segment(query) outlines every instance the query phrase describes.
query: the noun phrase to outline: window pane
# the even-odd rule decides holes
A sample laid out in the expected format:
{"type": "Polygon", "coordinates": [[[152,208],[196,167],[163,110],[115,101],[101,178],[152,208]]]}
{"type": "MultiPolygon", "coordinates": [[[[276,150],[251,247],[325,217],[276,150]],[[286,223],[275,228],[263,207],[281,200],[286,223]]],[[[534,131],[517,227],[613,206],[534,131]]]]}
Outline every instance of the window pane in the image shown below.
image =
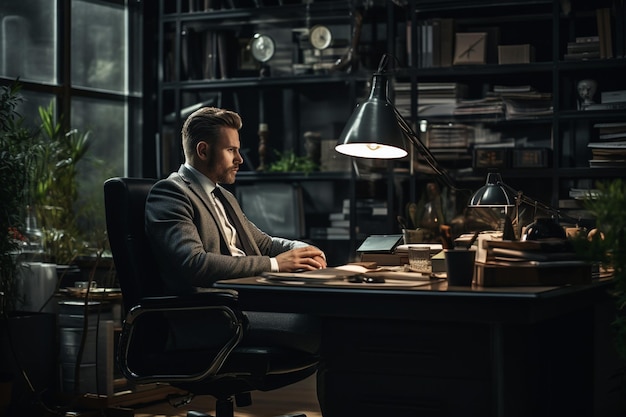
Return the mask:
{"type": "Polygon", "coordinates": [[[72,1],[71,67],[72,85],[119,92],[126,92],[125,76],[126,64],[126,9],[122,6],[111,4],[97,4],[84,1],[72,1]]]}
{"type": "Polygon", "coordinates": [[[83,231],[93,232],[93,242],[100,240],[105,227],[104,212],[103,183],[107,178],[125,175],[125,141],[126,104],[118,102],[105,102],[98,100],[79,98],[73,97],[71,111],[71,127],[83,132],[89,131],[92,143],[86,157],[79,164],[79,202],[81,209],[79,216],[79,225],[83,231]]]}
{"type": "Polygon", "coordinates": [[[0,75],[12,78],[19,78],[23,80],[56,83],[57,79],[56,50],[56,0],[1,0],[0,5],[0,75]]]}
{"type": "MultiPolygon", "coordinates": [[[[23,116],[24,122],[24,127],[31,129],[36,129],[40,127],[41,123],[41,119],[39,115],[39,107],[48,107],[55,96],[51,94],[38,93],[22,90],[20,93],[24,100],[18,105],[17,110],[19,114],[23,116]]],[[[57,106],[53,104],[53,107],[56,112],[57,106]]]]}

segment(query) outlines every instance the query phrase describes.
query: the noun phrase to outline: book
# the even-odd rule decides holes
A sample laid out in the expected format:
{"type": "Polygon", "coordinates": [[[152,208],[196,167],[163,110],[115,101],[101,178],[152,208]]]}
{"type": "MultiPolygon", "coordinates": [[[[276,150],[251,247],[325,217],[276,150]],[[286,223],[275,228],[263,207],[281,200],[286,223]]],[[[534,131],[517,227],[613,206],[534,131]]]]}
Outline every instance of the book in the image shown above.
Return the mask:
{"type": "Polygon", "coordinates": [[[528,261],[524,263],[491,262],[483,263],[477,262],[475,268],[475,280],[476,284],[484,287],[499,286],[541,286],[552,285],[557,286],[571,284],[581,284],[590,283],[592,278],[592,270],[591,265],[582,261],[558,261],[552,262],[528,261]]]}
{"type": "Polygon", "coordinates": [[[626,90],[614,90],[612,91],[605,91],[601,92],[601,103],[607,103],[626,102],[626,90]]]}
{"type": "Polygon", "coordinates": [[[580,43],[576,42],[570,42],[567,46],[567,54],[586,52],[600,52],[600,42],[584,42],[580,43]]]}

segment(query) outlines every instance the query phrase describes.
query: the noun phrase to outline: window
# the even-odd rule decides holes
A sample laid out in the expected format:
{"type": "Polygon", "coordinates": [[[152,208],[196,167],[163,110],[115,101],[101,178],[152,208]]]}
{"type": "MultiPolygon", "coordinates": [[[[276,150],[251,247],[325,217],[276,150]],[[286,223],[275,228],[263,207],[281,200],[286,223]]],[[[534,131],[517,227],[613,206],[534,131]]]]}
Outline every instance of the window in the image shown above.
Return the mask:
{"type": "Polygon", "coordinates": [[[1,0],[0,5],[0,82],[7,85],[19,78],[24,100],[19,110],[29,127],[34,128],[40,125],[38,108],[52,103],[57,116],[63,115],[64,130],[75,129],[81,132],[91,131],[92,144],[88,156],[98,163],[80,162],[79,199],[81,207],[88,207],[91,212],[89,223],[82,227],[104,231],[105,224],[102,183],[111,176],[140,175],[141,167],[129,162],[142,160],[139,156],[129,155],[128,149],[141,149],[141,88],[142,2],[126,0],[1,0]]]}

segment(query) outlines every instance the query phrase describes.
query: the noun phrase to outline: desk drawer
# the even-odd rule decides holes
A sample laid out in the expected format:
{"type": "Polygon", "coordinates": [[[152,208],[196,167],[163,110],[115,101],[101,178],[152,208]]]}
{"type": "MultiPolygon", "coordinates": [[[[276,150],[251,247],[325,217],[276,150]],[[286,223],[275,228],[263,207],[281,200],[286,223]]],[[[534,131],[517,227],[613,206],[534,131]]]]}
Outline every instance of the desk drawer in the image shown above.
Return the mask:
{"type": "Polygon", "coordinates": [[[487,325],[455,323],[380,321],[337,320],[327,324],[324,332],[323,351],[328,367],[337,370],[367,369],[367,371],[398,375],[475,378],[488,379],[491,375],[491,356],[489,332],[487,325]]]}
{"type": "Polygon", "coordinates": [[[491,415],[491,387],[487,381],[479,380],[411,377],[407,376],[398,376],[391,378],[382,374],[367,373],[363,374],[352,374],[328,371],[325,378],[325,417],[357,416],[362,417],[376,416],[413,417],[417,416],[424,417],[462,416],[467,417],[478,416],[482,417],[491,415]]]}

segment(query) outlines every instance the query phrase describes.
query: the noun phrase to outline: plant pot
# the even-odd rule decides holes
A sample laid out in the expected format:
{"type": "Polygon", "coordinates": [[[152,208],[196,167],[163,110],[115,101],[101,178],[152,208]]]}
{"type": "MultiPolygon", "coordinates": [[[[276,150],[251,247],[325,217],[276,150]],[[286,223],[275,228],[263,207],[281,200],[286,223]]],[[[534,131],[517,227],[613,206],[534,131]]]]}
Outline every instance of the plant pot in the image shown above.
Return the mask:
{"type": "MultiPolygon", "coordinates": [[[[58,368],[57,363],[58,353],[57,320],[55,314],[49,313],[15,312],[8,317],[0,319],[0,368],[3,372],[4,377],[0,384],[7,381],[10,385],[10,401],[7,407],[7,415],[39,415],[41,410],[36,410],[37,404],[40,400],[45,401],[47,395],[53,396],[58,390],[58,368]],[[31,391],[30,387],[22,376],[23,373],[27,375],[35,392],[31,391]]],[[[8,385],[0,385],[0,397],[7,394],[8,385]]]]}
{"type": "Polygon", "coordinates": [[[12,374],[5,372],[0,372],[0,417],[3,417],[7,415],[8,409],[11,402],[12,389],[13,385],[14,376],[12,374]]]}

